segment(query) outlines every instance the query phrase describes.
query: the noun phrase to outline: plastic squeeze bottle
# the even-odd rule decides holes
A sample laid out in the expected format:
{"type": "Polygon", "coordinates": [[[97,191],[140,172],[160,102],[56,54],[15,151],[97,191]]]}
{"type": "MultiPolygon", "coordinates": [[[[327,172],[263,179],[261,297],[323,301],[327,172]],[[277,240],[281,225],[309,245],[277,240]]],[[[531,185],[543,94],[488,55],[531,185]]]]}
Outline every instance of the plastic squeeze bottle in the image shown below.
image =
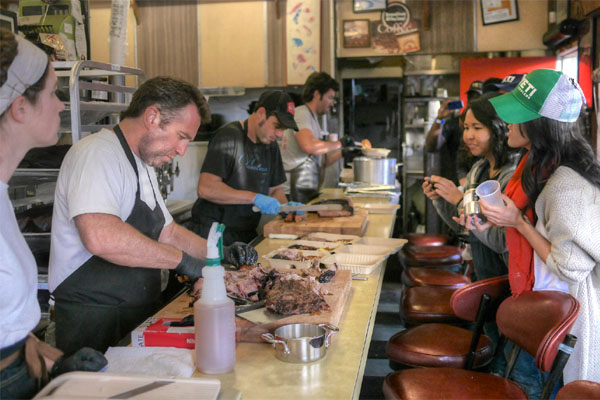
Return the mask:
{"type": "Polygon", "coordinates": [[[195,339],[196,365],[199,371],[206,374],[219,374],[231,371],[234,367],[236,352],[235,331],[236,333],[234,302],[227,297],[224,279],[224,269],[221,265],[222,253],[222,236],[225,226],[215,222],[211,227],[207,242],[207,265],[202,269],[203,281],[201,297],[194,303],[195,339]]]}

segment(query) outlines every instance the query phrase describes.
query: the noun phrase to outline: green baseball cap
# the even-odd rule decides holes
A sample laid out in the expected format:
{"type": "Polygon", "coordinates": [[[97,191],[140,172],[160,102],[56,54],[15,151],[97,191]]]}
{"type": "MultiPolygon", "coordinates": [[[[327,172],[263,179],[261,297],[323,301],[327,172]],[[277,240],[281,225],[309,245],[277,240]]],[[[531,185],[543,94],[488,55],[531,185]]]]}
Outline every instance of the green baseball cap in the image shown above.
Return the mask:
{"type": "Polygon", "coordinates": [[[575,80],[558,71],[547,69],[539,69],[533,71],[525,76],[516,88],[509,93],[490,99],[490,101],[500,118],[509,123],[523,123],[537,118],[544,117],[565,122],[575,122],[579,116],[584,99],[583,93],[575,80]]]}

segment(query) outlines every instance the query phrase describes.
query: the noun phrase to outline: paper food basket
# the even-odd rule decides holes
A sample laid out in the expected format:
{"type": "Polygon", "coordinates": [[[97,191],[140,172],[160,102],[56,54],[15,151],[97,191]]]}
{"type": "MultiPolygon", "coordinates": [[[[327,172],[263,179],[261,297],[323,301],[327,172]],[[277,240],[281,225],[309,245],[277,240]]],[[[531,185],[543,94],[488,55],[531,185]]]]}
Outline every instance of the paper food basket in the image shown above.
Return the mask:
{"type": "Polygon", "coordinates": [[[369,274],[379,267],[385,259],[384,256],[360,254],[342,253],[337,253],[323,259],[322,263],[326,265],[331,265],[336,264],[339,269],[344,270],[350,270],[354,273],[365,274],[369,274]]]}
{"type": "Polygon", "coordinates": [[[351,244],[353,245],[343,246],[337,249],[335,253],[340,253],[361,254],[381,256],[387,257],[387,256],[395,251],[395,248],[393,247],[359,244],[351,244]]]}

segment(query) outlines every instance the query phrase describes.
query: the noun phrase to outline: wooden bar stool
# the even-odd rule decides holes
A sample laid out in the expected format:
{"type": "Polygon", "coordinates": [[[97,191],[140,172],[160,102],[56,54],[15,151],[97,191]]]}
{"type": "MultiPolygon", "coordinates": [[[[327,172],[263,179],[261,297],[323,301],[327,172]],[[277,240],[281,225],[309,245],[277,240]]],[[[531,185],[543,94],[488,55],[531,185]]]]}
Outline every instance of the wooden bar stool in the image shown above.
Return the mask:
{"type": "MultiPolygon", "coordinates": [[[[568,334],[580,310],[579,302],[569,294],[555,291],[532,291],[523,293],[516,297],[509,297],[499,307],[496,319],[500,332],[518,346],[534,356],[536,365],[541,372],[551,372],[542,393],[542,399],[548,399],[560,377],[577,338],[568,334]]],[[[398,371],[387,376],[384,382],[383,391],[386,399],[509,399],[527,399],[526,393],[515,383],[506,378],[469,370],[448,368],[418,368],[398,371]]],[[[507,376],[510,376],[511,368],[507,368],[507,376]]]]}
{"type": "Polygon", "coordinates": [[[455,291],[450,300],[453,309],[456,316],[467,321],[475,322],[475,327],[473,331],[452,325],[436,323],[425,324],[401,331],[392,336],[388,342],[386,350],[391,369],[398,369],[402,366],[423,367],[444,367],[474,369],[480,368],[488,364],[493,358],[493,345],[491,339],[482,334],[484,322],[495,319],[496,311],[501,302],[510,294],[508,276],[504,275],[471,283],[455,291]]]}
{"type": "Polygon", "coordinates": [[[414,233],[408,233],[404,235],[404,238],[408,240],[408,245],[425,246],[433,246],[446,245],[450,239],[449,235],[428,233],[424,234],[414,233]]]}
{"type": "Polygon", "coordinates": [[[560,389],[557,394],[556,400],[570,400],[593,399],[600,400],[600,383],[584,380],[577,380],[569,383],[560,389]]]}

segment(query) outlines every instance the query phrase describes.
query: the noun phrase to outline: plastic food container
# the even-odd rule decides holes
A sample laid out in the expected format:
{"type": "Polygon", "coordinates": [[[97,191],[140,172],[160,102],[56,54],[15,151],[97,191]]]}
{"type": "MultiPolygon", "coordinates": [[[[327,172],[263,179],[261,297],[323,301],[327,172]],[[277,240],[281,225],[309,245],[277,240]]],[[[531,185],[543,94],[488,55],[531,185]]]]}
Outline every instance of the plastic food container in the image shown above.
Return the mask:
{"type": "Polygon", "coordinates": [[[385,259],[384,256],[362,254],[340,253],[336,253],[324,258],[321,262],[326,265],[331,265],[336,264],[339,269],[344,270],[350,270],[354,273],[365,274],[369,274],[378,268],[385,259]]]}
{"type": "Polygon", "coordinates": [[[337,249],[336,253],[362,254],[381,256],[387,257],[387,256],[395,251],[395,247],[377,246],[373,246],[362,244],[354,244],[347,246],[343,246],[337,249]]]}
{"type": "MultiPolygon", "coordinates": [[[[342,244],[335,242],[312,241],[308,240],[296,240],[288,244],[287,248],[293,248],[292,246],[298,245],[301,246],[306,246],[315,248],[314,252],[315,251],[326,251],[331,252],[341,247],[342,244]]],[[[304,249],[300,251],[305,251],[304,249]]]]}
{"type": "MultiPolygon", "coordinates": [[[[292,269],[294,268],[301,269],[310,267],[312,259],[305,261],[297,261],[273,258],[274,256],[278,254],[282,251],[291,250],[285,247],[281,247],[281,248],[274,250],[263,256],[269,263],[271,267],[276,268],[292,269]]],[[[306,257],[311,257],[315,256],[321,259],[326,257],[330,255],[330,253],[326,251],[320,251],[298,250],[298,253],[306,257]]]]}
{"type": "Polygon", "coordinates": [[[313,241],[332,242],[336,242],[340,244],[346,244],[353,243],[360,239],[360,236],[350,235],[336,234],[320,232],[312,232],[302,238],[302,239],[307,240],[313,241]]]}
{"type": "Polygon", "coordinates": [[[380,246],[391,247],[395,249],[390,253],[396,253],[409,241],[405,239],[383,238],[363,237],[354,243],[357,244],[362,244],[372,246],[380,246]]]}

